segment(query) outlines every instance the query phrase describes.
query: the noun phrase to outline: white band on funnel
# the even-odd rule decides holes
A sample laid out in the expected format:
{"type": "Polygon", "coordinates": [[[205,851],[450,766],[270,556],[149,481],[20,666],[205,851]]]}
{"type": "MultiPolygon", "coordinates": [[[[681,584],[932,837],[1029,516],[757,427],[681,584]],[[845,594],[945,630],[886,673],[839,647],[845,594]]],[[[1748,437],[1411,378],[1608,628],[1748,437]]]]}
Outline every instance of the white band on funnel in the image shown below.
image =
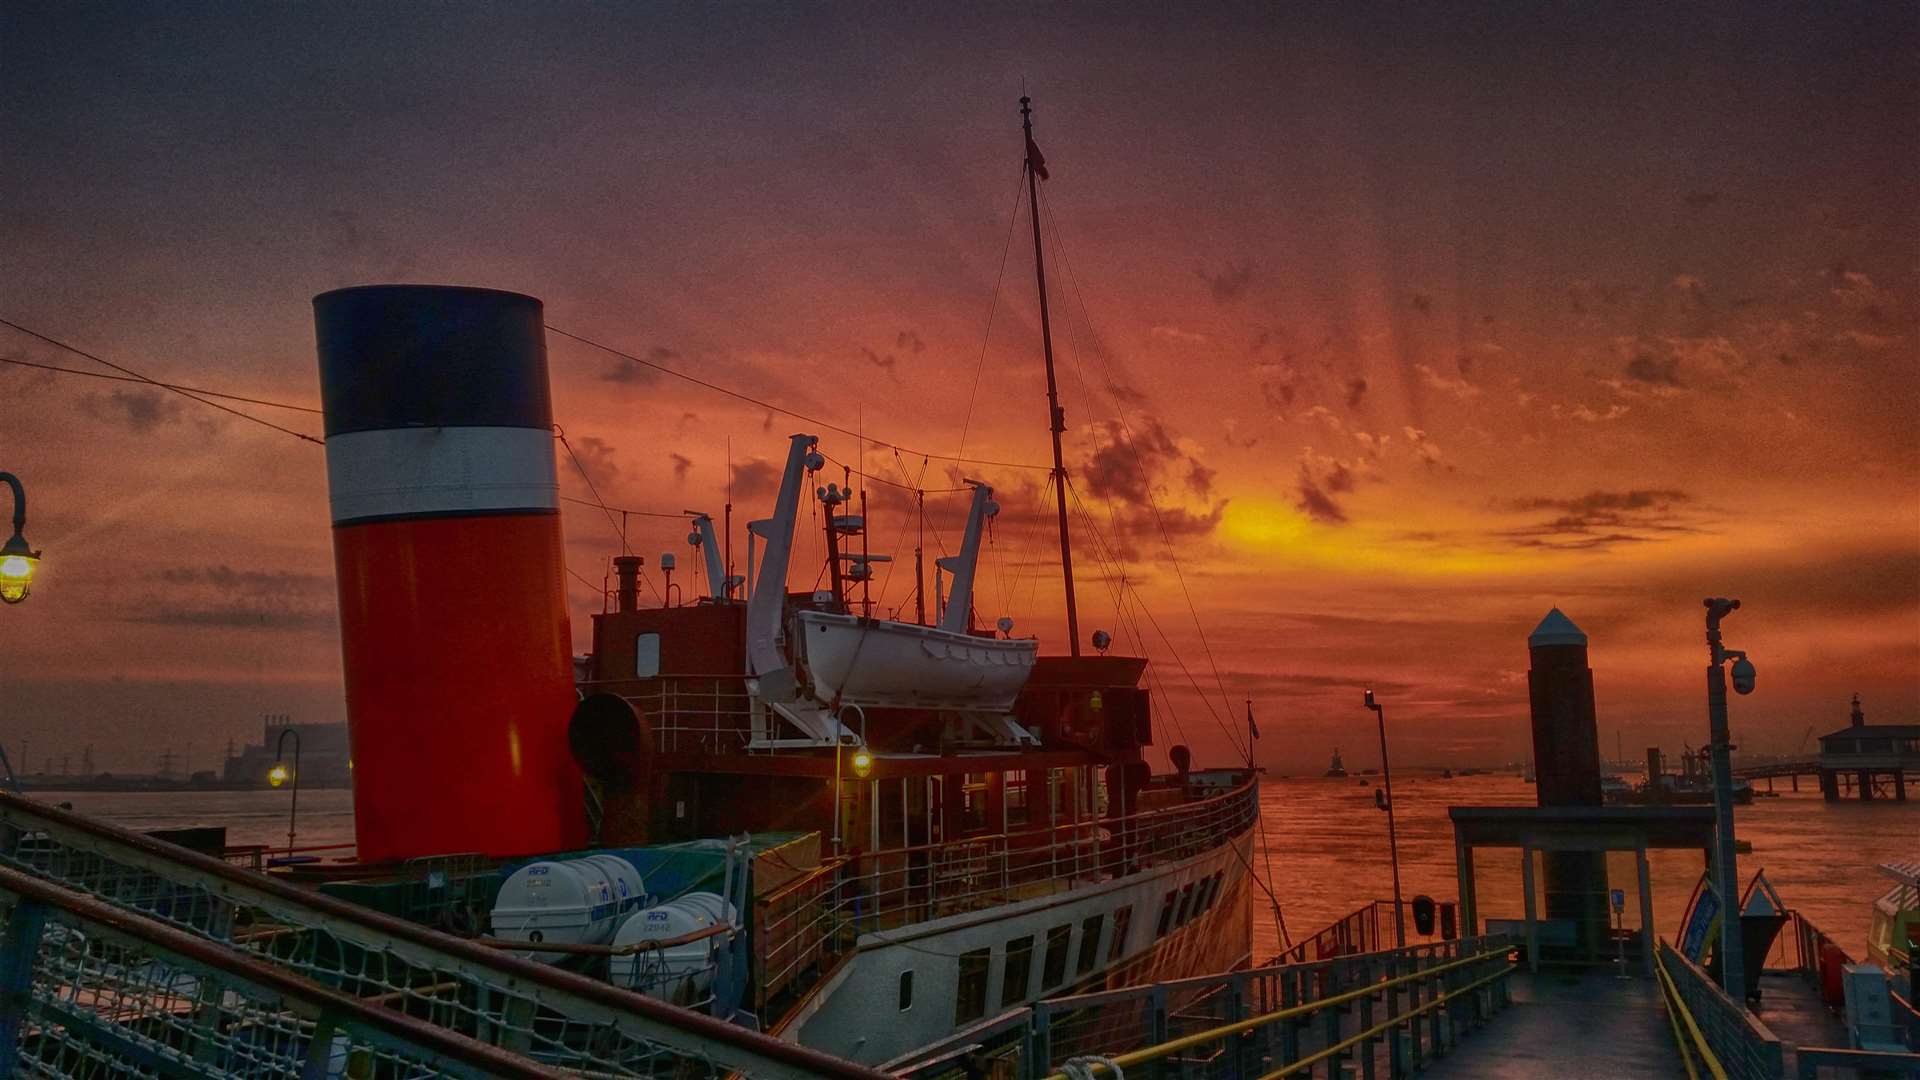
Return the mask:
{"type": "Polygon", "coordinates": [[[517,427],[443,427],[358,431],[331,436],[326,442],[332,523],[338,525],[362,520],[411,516],[510,511],[557,511],[559,496],[551,431],[517,427]]]}

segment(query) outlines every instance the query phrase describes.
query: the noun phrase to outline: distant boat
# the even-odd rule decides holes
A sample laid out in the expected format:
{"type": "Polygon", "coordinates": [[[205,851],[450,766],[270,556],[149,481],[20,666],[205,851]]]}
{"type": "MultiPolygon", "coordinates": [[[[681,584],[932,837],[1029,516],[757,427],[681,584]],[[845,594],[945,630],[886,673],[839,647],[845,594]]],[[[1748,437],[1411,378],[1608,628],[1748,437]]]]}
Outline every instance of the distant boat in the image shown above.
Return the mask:
{"type": "Polygon", "coordinates": [[[1455,776],[1450,768],[1443,768],[1442,779],[1451,779],[1455,776]]]}
{"type": "Polygon", "coordinates": [[[1329,778],[1346,778],[1348,774],[1340,755],[1337,746],[1333,752],[1331,764],[1323,775],[1329,778]]]}

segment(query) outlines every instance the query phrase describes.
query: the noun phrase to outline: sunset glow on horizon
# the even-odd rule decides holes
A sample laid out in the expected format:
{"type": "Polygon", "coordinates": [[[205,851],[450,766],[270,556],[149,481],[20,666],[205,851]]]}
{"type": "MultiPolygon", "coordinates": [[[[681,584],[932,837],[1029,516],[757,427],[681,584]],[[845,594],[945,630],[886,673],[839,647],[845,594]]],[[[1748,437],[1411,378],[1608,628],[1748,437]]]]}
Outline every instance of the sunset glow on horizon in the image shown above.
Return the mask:
{"type": "MultiPolygon", "coordinates": [[[[872,589],[878,613],[913,613],[914,487],[926,490],[928,562],[958,545],[968,478],[992,483],[1003,509],[983,554],[977,616],[1066,651],[1028,209],[1015,206],[1023,77],[1051,175],[1042,192],[1082,626],[1152,660],[1160,750],[1185,740],[1204,764],[1238,754],[1248,698],[1260,720],[1259,760],[1276,771],[1318,771],[1338,744],[1354,769],[1372,765],[1363,686],[1385,702],[1398,764],[1492,764],[1527,754],[1526,634],[1556,605],[1591,636],[1603,753],[1706,741],[1701,597],[1741,597],[1726,635],[1759,666],[1759,690],[1732,706],[1742,750],[1785,753],[1841,725],[1856,690],[1873,722],[1920,723],[1920,119],[1920,14],[1872,6],[1756,12],[1261,13],[981,9],[564,8],[534,23],[506,8],[9,8],[4,11],[0,316],[163,381],[317,407],[311,297],[344,284],[440,281],[522,291],[544,300],[561,472],[574,645],[584,651],[620,526],[591,502],[650,512],[625,524],[657,595],[661,552],[677,555],[676,585],[700,591],[680,511],[733,512],[734,572],[745,573],[745,521],[767,515],[788,433],[820,434],[825,483],[864,470],[873,551],[895,557],[872,589]],[[570,334],[917,454],[824,429],[584,344],[570,334]]],[[[101,769],[143,772],[169,746],[209,769],[230,740],[257,738],[261,713],[344,720],[324,456],[319,447],[151,387],[0,364],[0,465],[27,484],[38,564],[31,602],[0,609],[1,738],[35,770],[91,743],[101,769]]],[[[0,326],[0,358],[99,372],[100,365],[0,326]]],[[[824,557],[816,509],[802,508],[791,587],[810,588],[824,557]]],[[[312,436],[315,414],[224,402],[312,436]]]]}

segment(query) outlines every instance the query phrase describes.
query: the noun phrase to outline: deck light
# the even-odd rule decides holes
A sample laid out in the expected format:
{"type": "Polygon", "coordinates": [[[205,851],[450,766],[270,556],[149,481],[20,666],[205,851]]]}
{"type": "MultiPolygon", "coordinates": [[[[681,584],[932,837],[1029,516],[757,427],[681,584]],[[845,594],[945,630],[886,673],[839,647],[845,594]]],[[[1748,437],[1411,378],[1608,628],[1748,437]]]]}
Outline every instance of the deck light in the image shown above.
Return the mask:
{"type": "Polygon", "coordinates": [[[0,549],[0,602],[15,604],[24,600],[30,592],[34,574],[41,553],[32,549],[23,536],[26,513],[26,502],[23,487],[12,473],[0,472],[0,478],[10,486],[14,495],[13,534],[0,549]]]}
{"type": "Polygon", "coordinates": [[[867,748],[863,746],[852,755],[851,763],[854,774],[859,778],[864,778],[868,776],[872,768],[873,762],[873,757],[867,748]]]}
{"type": "Polygon", "coordinates": [[[283,786],[289,778],[289,769],[283,764],[275,764],[268,772],[267,777],[269,784],[276,789],[283,786]]]}

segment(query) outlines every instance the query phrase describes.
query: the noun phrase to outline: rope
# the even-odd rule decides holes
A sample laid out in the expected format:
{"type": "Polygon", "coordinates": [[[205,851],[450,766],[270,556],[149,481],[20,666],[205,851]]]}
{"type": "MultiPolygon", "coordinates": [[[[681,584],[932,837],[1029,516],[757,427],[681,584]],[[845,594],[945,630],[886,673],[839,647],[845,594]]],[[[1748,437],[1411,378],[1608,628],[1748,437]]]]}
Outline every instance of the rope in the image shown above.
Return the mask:
{"type": "Polygon", "coordinates": [[[1070,1080],[1096,1080],[1096,1070],[1117,1080],[1124,1080],[1125,1075],[1123,1070],[1113,1058],[1099,1055],[1083,1055],[1070,1058],[1060,1066],[1060,1072],[1070,1080]]]}

